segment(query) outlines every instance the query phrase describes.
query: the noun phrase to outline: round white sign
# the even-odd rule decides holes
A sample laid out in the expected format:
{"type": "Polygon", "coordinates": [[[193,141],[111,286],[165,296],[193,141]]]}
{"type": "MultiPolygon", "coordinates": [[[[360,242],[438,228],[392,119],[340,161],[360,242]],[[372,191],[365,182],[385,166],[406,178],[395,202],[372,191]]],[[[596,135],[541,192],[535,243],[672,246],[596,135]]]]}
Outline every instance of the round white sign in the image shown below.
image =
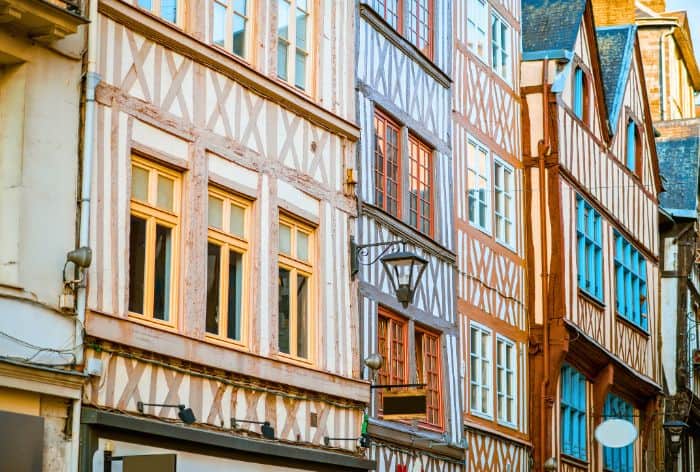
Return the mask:
{"type": "Polygon", "coordinates": [[[636,440],[638,433],[634,424],[627,420],[616,418],[612,418],[601,423],[595,430],[595,439],[605,447],[615,448],[619,448],[627,446],[636,440]]]}

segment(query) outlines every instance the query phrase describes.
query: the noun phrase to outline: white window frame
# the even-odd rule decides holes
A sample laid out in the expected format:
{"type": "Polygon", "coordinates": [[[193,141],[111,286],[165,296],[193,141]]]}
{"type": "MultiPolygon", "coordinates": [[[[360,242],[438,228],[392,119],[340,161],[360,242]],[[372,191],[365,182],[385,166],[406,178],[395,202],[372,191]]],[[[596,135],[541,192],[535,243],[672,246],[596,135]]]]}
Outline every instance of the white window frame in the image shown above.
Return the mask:
{"type": "Polygon", "coordinates": [[[494,156],[494,161],[493,170],[494,174],[493,179],[494,199],[493,206],[494,220],[493,222],[495,238],[498,243],[514,251],[516,250],[517,231],[515,206],[516,202],[516,195],[515,182],[516,172],[513,166],[512,166],[499,157],[494,156]],[[498,211],[497,201],[502,194],[504,202],[509,201],[510,219],[498,211]],[[505,224],[509,223],[511,227],[511,240],[504,239],[499,233],[499,218],[504,221],[504,234],[505,232],[505,224]],[[511,187],[509,191],[502,187],[497,186],[498,167],[500,167],[503,175],[501,180],[502,184],[505,183],[506,173],[510,174],[510,179],[511,187]]]}
{"type": "Polygon", "coordinates": [[[468,0],[467,5],[467,46],[475,55],[483,61],[487,62],[490,49],[489,40],[489,10],[487,0],[468,0]],[[472,41],[471,32],[479,33],[479,39],[483,40],[483,51],[480,55],[476,47],[477,41],[472,41]]]}
{"type": "MultiPolygon", "coordinates": [[[[496,415],[499,424],[513,428],[517,428],[518,418],[517,373],[517,364],[518,358],[517,347],[515,342],[497,333],[496,338],[496,375],[498,379],[503,374],[505,376],[504,387],[509,372],[512,377],[509,383],[510,393],[500,391],[498,381],[495,382],[496,385],[497,407],[503,397],[504,402],[513,401],[513,421],[508,421],[507,417],[503,417],[498,414],[498,408],[496,408],[496,415]],[[498,354],[502,345],[504,349],[503,358],[507,364],[499,364],[498,359],[498,354]],[[509,369],[507,363],[507,350],[508,346],[512,349],[511,353],[511,368],[509,369]]],[[[506,411],[504,407],[503,411],[506,411]]]]}
{"type": "Polygon", "coordinates": [[[311,94],[311,77],[313,66],[313,59],[312,55],[313,47],[312,42],[314,38],[312,0],[306,0],[306,10],[297,7],[300,0],[276,0],[276,5],[278,16],[281,3],[287,3],[289,6],[289,19],[287,38],[283,38],[280,34],[279,24],[277,25],[276,36],[277,46],[279,49],[279,43],[284,42],[287,46],[287,74],[286,78],[280,75],[279,62],[279,53],[278,53],[276,65],[277,69],[276,75],[281,80],[293,87],[307,94],[311,94]],[[303,11],[306,15],[306,48],[301,48],[298,43],[296,35],[297,23],[296,10],[303,11]],[[295,59],[298,50],[305,54],[305,61],[304,82],[303,87],[296,84],[296,63],[295,59]]]}
{"type": "Polygon", "coordinates": [[[492,11],[490,17],[489,25],[490,31],[490,61],[492,69],[495,73],[510,85],[513,65],[511,42],[512,44],[512,29],[508,23],[496,12],[492,11]],[[507,58],[507,64],[503,66],[495,64],[493,60],[496,44],[499,47],[498,51],[500,60],[500,56],[504,51],[507,58]],[[506,45],[500,44],[501,33],[504,29],[507,33],[506,38],[506,45]],[[494,38],[493,29],[493,24],[495,20],[499,26],[499,33],[494,38]],[[506,70],[500,70],[502,66],[506,70]]]}
{"type": "Polygon", "coordinates": [[[254,9],[253,0],[246,0],[246,10],[243,14],[235,9],[233,0],[211,0],[211,15],[210,40],[211,44],[222,48],[238,57],[245,59],[249,59],[253,34],[252,29],[253,23],[251,20],[251,13],[254,9]],[[233,49],[233,24],[236,17],[241,18],[245,21],[244,38],[244,48],[241,54],[236,53],[233,49]],[[225,21],[223,26],[224,32],[224,45],[215,42],[214,34],[216,19],[216,9],[217,5],[224,8],[225,21]]]}
{"type": "MultiPolygon", "coordinates": [[[[491,152],[489,148],[470,136],[469,135],[467,146],[467,207],[469,224],[490,235],[491,233],[491,226],[492,200],[491,196],[492,186],[491,181],[492,163],[491,152]],[[479,178],[485,178],[486,182],[485,195],[483,202],[486,207],[484,212],[486,221],[482,222],[478,221],[470,210],[469,200],[470,196],[470,182],[479,178]],[[473,165],[473,161],[477,155],[481,155],[483,150],[485,175],[481,175],[473,165]],[[470,148],[472,145],[476,148],[476,152],[472,153],[470,148]],[[472,173],[474,177],[471,177],[472,173]]],[[[477,206],[482,202],[481,198],[477,202],[477,206]]],[[[478,213],[478,209],[473,213],[478,213]]]]}
{"type": "Polygon", "coordinates": [[[473,415],[488,419],[493,421],[493,401],[494,395],[493,386],[493,335],[492,330],[478,323],[471,321],[469,329],[469,399],[470,411],[473,415]],[[475,385],[478,391],[477,398],[480,400],[483,396],[483,390],[487,389],[487,404],[484,412],[483,404],[481,409],[475,407],[476,399],[472,397],[472,387],[475,385]],[[479,341],[477,346],[472,345],[472,333],[475,329],[479,334],[479,341]],[[482,352],[483,340],[483,336],[488,336],[488,347],[487,352],[482,352]],[[472,359],[476,357],[479,367],[475,373],[472,367],[472,359]],[[488,372],[488,379],[481,379],[481,373],[485,371],[488,372]],[[487,368],[483,368],[483,363],[488,363],[487,368]],[[477,348],[475,353],[474,351],[475,347],[477,348]]]}

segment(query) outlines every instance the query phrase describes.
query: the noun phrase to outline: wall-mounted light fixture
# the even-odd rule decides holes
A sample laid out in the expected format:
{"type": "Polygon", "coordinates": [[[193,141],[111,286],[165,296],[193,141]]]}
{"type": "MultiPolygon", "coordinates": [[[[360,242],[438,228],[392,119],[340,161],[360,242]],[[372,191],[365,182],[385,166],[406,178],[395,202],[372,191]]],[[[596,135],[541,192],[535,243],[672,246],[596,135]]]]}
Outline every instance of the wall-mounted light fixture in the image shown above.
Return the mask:
{"type": "Polygon", "coordinates": [[[62,311],[72,311],[74,307],[75,299],[74,295],[76,290],[80,287],[84,287],[85,275],[85,270],[90,266],[92,257],[92,250],[88,247],[80,247],[67,253],[62,273],[63,283],[64,286],[63,291],[59,298],[59,306],[62,311]],[[77,278],[72,278],[66,277],[66,270],[69,264],[73,264],[77,269],[77,278]]]}
{"type": "Polygon", "coordinates": [[[137,404],[137,409],[140,413],[144,414],[144,406],[152,406],[169,407],[178,408],[178,415],[181,420],[186,424],[192,424],[197,420],[191,408],[187,408],[185,404],[168,404],[148,403],[144,403],[139,401],[137,404]]]}
{"type": "Polygon", "coordinates": [[[682,421],[676,420],[669,420],[664,422],[663,427],[668,435],[670,444],[671,452],[674,456],[677,455],[680,450],[682,443],[682,438],[685,431],[688,427],[688,424],[682,421]]]}
{"type": "Polygon", "coordinates": [[[238,428],[238,423],[258,424],[261,425],[261,433],[263,437],[267,439],[274,440],[275,438],[275,434],[274,429],[271,425],[269,421],[240,420],[235,418],[231,418],[231,424],[234,429],[238,428]]]}
{"type": "Polygon", "coordinates": [[[371,265],[380,260],[395,292],[397,300],[402,304],[404,308],[413,302],[414,295],[423,273],[428,264],[427,260],[413,253],[406,250],[406,242],[401,240],[357,245],[351,238],[351,276],[356,275],[359,270],[359,265],[371,265]],[[361,261],[362,257],[366,260],[369,256],[369,249],[377,247],[383,248],[374,259],[370,259],[366,262],[361,261]],[[389,252],[390,248],[401,248],[393,252],[389,252]]]}

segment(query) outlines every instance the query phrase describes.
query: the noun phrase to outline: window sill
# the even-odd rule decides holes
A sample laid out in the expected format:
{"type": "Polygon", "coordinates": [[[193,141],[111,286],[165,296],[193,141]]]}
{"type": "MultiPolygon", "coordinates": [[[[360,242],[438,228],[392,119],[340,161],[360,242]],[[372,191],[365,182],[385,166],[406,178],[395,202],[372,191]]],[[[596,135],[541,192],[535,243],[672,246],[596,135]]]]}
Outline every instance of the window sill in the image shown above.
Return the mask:
{"type": "Polygon", "coordinates": [[[176,323],[169,322],[160,320],[142,315],[132,312],[128,312],[128,318],[132,321],[149,326],[156,327],[160,329],[168,330],[173,332],[177,332],[177,328],[176,323]]]}
{"type": "Polygon", "coordinates": [[[469,226],[477,230],[490,237],[493,237],[493,235],[490,228],[489,227],[485,227],[479,226],[471,221],[472,220],[468,220],[469,224],[469,226]]]}
{"type": "Polygon", "coordinates": [[[512,423],[499,420],[497,422],[498,425],[517,431],[518,430],[518,426],[516,423],[512,423]]]}
{"type": "Polygon", "coordinates": [[[296,365],[313,368],[314,364],[312,360],[305,359],[294,356],[293,355],[279,352],[277,352],[275,357],[279,360],[285,362],[296,365]]]}
{"type": "Polygon", "coordinates": [[[592,295],[588,292],[581,288],[578,288],[578,292],[579,296],[583,298],[587,301],[593,304],[601,310],[605,310],[606,305],[603,301],[592,295]]]}
{"type": "Polygon", "coordinates": [[[517,250],[515,246],[504,241],[498,238],[495,238],[495,241],[500,245],[506,249],[510,251],[515,255],[518,255],[517,250]]]}
{"type": "Polygon", "coordinates": [[[249,351],[248,347],[244,342],[235,340],[210,333],[205,333],[205,341],[222,346],[248,352],[249,351]]]}
{"type": "Polygon", "coordinates": [[[562,462],[578,467],[588,470],[589,465],[588,461],[576,458],[568,455],[564,453],[561,453],[562,462]]]}
{"type": "Polygon", "coordinates": [[[648,339],[650,337],[650,333],[640,326],[637,325],[623,316],[618,312],[616,312],[616,316],[617,320],[636,332],[648,339]]]}
{"type": "Polygon", "coordinates": [[[469,413],[473,416],[482,419],[490,421],[494,421],[494,419],[493,415],[488,415],[488,414],[473,410],[470,410],[469,413]]]}

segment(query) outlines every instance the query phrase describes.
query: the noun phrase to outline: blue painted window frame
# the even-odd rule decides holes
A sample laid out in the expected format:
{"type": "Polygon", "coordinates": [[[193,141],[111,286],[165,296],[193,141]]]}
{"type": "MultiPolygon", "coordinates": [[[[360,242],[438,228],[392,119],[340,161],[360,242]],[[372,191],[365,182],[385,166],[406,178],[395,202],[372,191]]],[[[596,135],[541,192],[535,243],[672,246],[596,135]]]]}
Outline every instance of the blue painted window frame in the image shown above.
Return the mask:
{"type": "Polygon", "coordinates": [[[583,120],[584,110],[584,75],[583,71],[580,67],[576,67],[574,75],[574,93],[573,110],[576,117],[583,120]]]}
{"type": "Polygon", "coordinates": [[[596,211],[581,196],[577,196],[577,242],[578,286],[582,290],[599,301],[603,302],[602,226],[600,214],[596,211]]]}
{"type": "MultiPolygon", "coordinates": [[[[605,472],[634,472],[634,443],[631,444],[622,448],[613,448],[603,447],[604,465],[605,472]]],[[[625,419],[634,423],[634,409],[632,405],[614,394],[608,394],[605,401],[603,412],[604,417],[625,419]]]]}
{"type": "Polygon", "coordinates": [[[627,130],[626,137],[627,141],[626,146],[626,165],[629,170],[636,173],[636,156],[637,150],[636,151],[637,142],[637,127],[635,121],[629,118],[627,125],[627,130]]]}
{"type": "Polygon", "coordinates": [[[646,260],[633,245],[616,231],[615,236],[615,263],[616,285],[616,310],[619,315],[646,331],[648,327],[648,311],[646,265],[646,260]]]}
{"type": "Polygon", "coordinates": [[[583,461],[587,461],[587,437],[586,433],[587,423],[586,380],[583,375],[570,365],[564,365],[561,370],[560,393],[561,453],[583,461]]]}

